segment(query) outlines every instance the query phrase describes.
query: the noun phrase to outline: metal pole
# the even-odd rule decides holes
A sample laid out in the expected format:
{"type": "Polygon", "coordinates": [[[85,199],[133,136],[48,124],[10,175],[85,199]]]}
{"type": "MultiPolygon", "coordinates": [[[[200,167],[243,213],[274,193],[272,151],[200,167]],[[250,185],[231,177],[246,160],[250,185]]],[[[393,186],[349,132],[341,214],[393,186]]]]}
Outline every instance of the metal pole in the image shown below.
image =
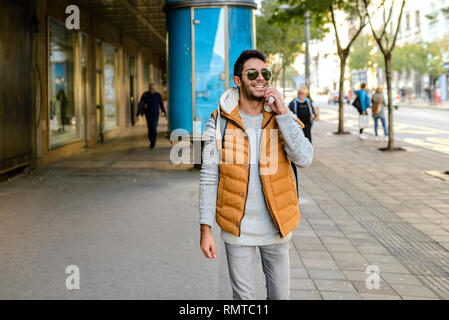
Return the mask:
{"type": "Polygon", "coordinates": [[[306,45],[305,60],[305,83],[309,90],[310,90],[310,64],[309,49],[310,29],[309,27],[310,19],[309,11],[307,10],[305,14],[305,41],[306,45]]]}

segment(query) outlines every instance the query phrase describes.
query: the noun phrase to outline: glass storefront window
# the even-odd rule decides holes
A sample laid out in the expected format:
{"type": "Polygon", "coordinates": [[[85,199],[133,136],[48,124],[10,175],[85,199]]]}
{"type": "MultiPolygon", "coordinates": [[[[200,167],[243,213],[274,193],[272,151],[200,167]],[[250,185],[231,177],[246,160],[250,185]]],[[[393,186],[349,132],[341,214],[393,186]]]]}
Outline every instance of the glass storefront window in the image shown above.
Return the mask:
{"type": "Polygon", "coordinates": [[[118,126],[118,113],[116,94],[116,63],[117,59],[116,55],[116,48],[106,43],[103,43],[103,62],[104,84],[104,127],[105,131],[110,130],[118,126]]]}
{"type": "Polygon", "coordinates": [[[79,111],[76,107],[75,100],[74,83],[75,79],[74,54],[74,37],[75,33],[66,29],[63,25],[51,20],[49,26],[50,35],[49,40],[49,71],[50,75],[49,92],[49,133],[50,147],[54,147],[60,145],[70,142],[79,138],[80,131],[79,129],[80,123],[77,122],[80,116],[79,111]]]}

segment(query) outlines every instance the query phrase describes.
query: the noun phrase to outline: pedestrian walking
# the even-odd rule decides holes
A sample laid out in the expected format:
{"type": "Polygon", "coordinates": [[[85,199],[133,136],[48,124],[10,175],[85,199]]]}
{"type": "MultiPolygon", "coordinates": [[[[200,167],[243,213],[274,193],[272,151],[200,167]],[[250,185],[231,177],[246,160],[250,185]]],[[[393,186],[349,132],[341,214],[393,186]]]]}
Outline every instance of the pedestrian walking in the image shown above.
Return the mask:
{"type": "Polygon", "coordinates": [[[313,102],[313,100],[310,95],[310,92],[307,86],[305,85],[301,88],[305,91],[304,92],[305,97],[309,99],[312,104],[313,102]]]}
{"type": "Polygon", "coordinates": [[[312,142],[311,132],[311,128],[314,120],[316,116],[315,110],[312,101],[306,95],[306,91],[304,88],[300,88],[297,93],[298,95],[295,99],[291,101],[288,107],[290,111],[292,111],[305,126],[303,129],[305,136],[312,142]]]}
{"type": "Polygon", "coordinates": [[[289,245],[293,230],[297,227],[300,216],[296,186],[291,166],[291,161],[300,166],[309,166],[313,157],[313,147],[301,129],[304,125],[284,104],[280,93],[274,88],[268,86],[272,74],[267,68],[265,54],[258,50],[244,50],[235,63],[233,81],[237,86],[225,91],[220,98],[218,107],[208,121],[204,135],[205,141],[200,179],[200,225],[201,234],[200,247],[206,258],[216,258],[215,241],[211,231],[215,219],[221,230],[220,234],[225,246],[230,280],[234,299],[255,299],[255,260],[257,249],[259,250],[266,281],[267,299],[288,299],[290,282],[289,245]]]}
{"type": "Polygon", "coordinates": [[[409,99],[409,104],[411,104],[413,100],[413,91],[412,87],[410,87],[407,89],[408,101],[409,99]]]}
{"type": "Polygon", "coordinates": [[[375,93],[372,97],[372,105],[371,107],[372,111],[372,115],[374,123],[374,127],[376,139],[376,141],[380,141],[380,137],[378,135],[378,121],[380,120],[382,124],[384,132],[385,138],[386,141],[388,138],[388,132],[386,124],[385,113],[385,100],[383,94],[383,89],[382,87],[378,87],[375,93]]]}
{"type": "Polygon", "coordinates": [[[360,90],[356,90],[355,93],[357,95],[356,99],[359,99],[360,106],[359,113],[360,113],[359,118],[359,138],[364,139],[366,139],[366,137],[363,133],[364,128],[366,128],[368,124],[368,119],[367,110],[370,106],[370,99],[368,94],[366,90],[366,85],[365,83],[361,83],[360,88],[360,90]]]}
{"type": "Polygon", "coordinates": [[[150,83],[148,88],[150,89],[142,94],[140,101],[138,111],[138,115],[143,112],[145,116],[147,124],[148,130],[148,136],[150,143],[150,148],[153,149],[156,144],[157,132],[157,128],[159,117],[159,107],[166,117],[166,111],[163,104],[163,100],[161,94],[157,92],[153,83],[150,83]],[[143,109],[141,108],[143,104],[143,109]]]}

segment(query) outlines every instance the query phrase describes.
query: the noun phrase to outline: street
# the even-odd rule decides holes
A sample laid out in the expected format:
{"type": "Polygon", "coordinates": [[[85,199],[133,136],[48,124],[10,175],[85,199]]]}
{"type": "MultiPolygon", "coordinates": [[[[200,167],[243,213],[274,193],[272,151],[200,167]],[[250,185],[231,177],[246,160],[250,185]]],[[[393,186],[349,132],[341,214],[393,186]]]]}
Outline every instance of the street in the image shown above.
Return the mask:
{"type": "MultiPolygon", "coordinates": [[[[409,144],[444,153],[449,155],[449,110],[439,110],[400,106],[398,110],[394,109],[394,136],[395,140],[405,142],[409,144]]],[[[336,125],[335,130],[337,130],[338,120],[338,105],[334,104],[329,104],[318,97],[315,104],[320,107],[321,119],[328,121],[336,125]]],[[[345,114],[345,130],[356,133],[358,129],[358,113],[352,105],[345,104],[344,112],[345,114]]],[[[372,118],[370,116],[370,125],[364,132],[368,133],[374,136],[374,127],[372,118]]],[[[383,136],[383,129],[379,120],[379,127],[378,135],[383,136]]]]}

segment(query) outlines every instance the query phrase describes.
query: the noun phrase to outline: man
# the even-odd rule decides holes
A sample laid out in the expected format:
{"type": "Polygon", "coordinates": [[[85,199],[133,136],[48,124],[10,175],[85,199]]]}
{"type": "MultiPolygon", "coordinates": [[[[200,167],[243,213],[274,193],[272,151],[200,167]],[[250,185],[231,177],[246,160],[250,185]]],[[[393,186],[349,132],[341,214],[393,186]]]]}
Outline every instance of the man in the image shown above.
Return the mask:
{"type": "Polygon", "coordinates": [[[202,167],[200,175],[200,226],[201,234],[200,247],[206,258],[216,258],[215,242],[211,230],[215,218],[221,229],[221,237],[225,244],[229,273],[234,299],[255,299],[255,272],[254,259],[258,247],[266,280],[267,299],[289,299],[290,274],[288,242],[298,224],[300,216],[296,188],[290,160],[300,166],[309,166],[313,157],[313,147],[302,131],[303,124],[285,106],[279,92],[274,88],[268,87],[271,74],[267,69],[265,54],[258,50],[244,50],[235,63],[233,81],[238,86],[228,90],[221,96],[218,108],[209,120],[204,135],[205,141],[202,167]],[[225,125],[226,130],[223,137],[221,124],[225,125]]]}
{"type": "Polygon", "coordinates": [[[152,82],[149,85],[149,91],[144,92],[140,100],[140,103],[144,103],[144,111],[148,129],[148,136],[150,143],[150,148],[152,149],[155,147],[157,135],[157,128],[159,117],[159,107],[166,117],[166,111],[163,104],[163,100],[161,95],[155,90],[155,86],[152,82]]]}
{"type": "Polygon", "coordinates": [[[300,88],[298,91],[298,96],[294,100],[289,103],[289,108],[293,113],[297,115],[298,119],[303,123],[305,127],[303,129],[305,135],[312,143],[311,132],[311,128],[313,123],[313,119],[315,119],[316,115],[312,102],[306,95],[304,88],[300,88]]]}
{"type": "MultiPolygon", "coordinates": [[[[360,100],[361,112],[360,116],[367,116],[367,110],[370,106],[370,99],[368,94],[366,91],[366,84],[361,82],[360,89],[355,91],[360,100]]],[[[360,128],[359,137],[359,138],[364,139],[366,139],[366,137],[363,133],[364,128],[360,128]]]]}

